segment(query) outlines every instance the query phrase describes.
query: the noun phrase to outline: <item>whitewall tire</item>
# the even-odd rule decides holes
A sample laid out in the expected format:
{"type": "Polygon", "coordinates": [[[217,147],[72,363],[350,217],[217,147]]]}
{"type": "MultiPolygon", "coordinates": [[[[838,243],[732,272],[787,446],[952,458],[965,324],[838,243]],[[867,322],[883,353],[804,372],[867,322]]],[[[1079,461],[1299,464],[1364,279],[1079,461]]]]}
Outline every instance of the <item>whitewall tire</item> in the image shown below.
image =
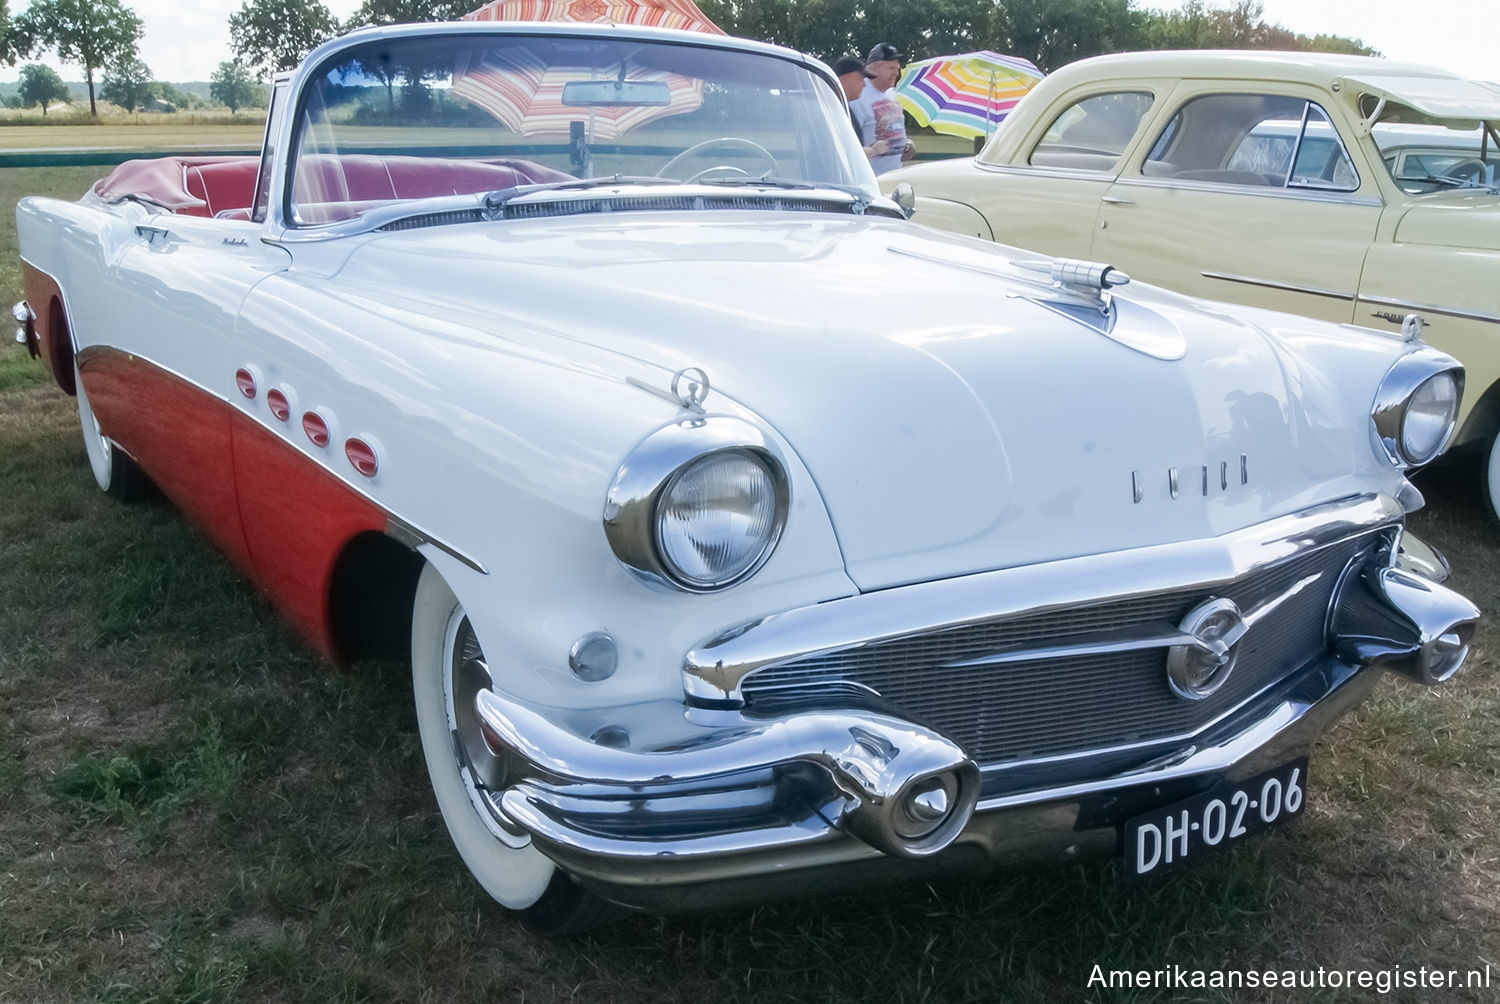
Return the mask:
{"type": "Polygon", "coordinates": [[[132,460],[127,456],[103,433],[89,401],[82,378],[75,363],[74,374],[77,407],[86,455],[95,480],[101,490],[111,497],[122,502],[136,502],[145,495],[147,482],[144,475],[132,460]]]}
{"type": "Polygon", "coordinates": [[[503,765],[485,750],[473,706],[474,690],[489,681],[475,677],[484,654],[463,607],[437,570],[431,564],[423,568],[415,595],[412,628],[412,666],[416,717],[425,760],[438,806],[458,854],[485,892],[532,928],[545,933],[569,933],[591,927],[605,919],[612,909],[577,885],[523,836],[512,833],[489,807],[486,789],[503,784],[503,765]]]}

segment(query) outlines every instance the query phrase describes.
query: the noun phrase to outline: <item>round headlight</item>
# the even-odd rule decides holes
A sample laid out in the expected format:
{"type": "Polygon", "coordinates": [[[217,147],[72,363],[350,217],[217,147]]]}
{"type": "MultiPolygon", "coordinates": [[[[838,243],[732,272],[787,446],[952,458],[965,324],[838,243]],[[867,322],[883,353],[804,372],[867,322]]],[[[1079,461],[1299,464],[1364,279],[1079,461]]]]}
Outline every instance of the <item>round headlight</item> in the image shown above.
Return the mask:
{"type": "Polygon", "coordinates": [[[1372,444],[1377,454],[1394,467],[1412,468],[1424,465],[1435,459],[1447,445],[1453,435],[1464,387],[1464,371],[1454,358],[1429,347],[1423,346],[1398,358],[1379,384],[1371,411],[1372,444]]]}
{"type": "Polygon", "coordinates": [[[1459,390],[1452,373],[1444,372],[1435,375],[1423,382],[1408,399],[1401,424],[1401,452],[1409,462],[1415,465],[1425,464],[1434,459],[1446,443],[1457,414],[1459,402],[1459,390]]]}
{"type": "Polygon", "coordinates": [[[665,570],[679,583],[691,589],[715,589],[732,584],[754,572],[770,554],[781,529],[783,509],[778,494],[777,478],[764,459],[748,451],[728,450],[707,455],[680,468],[662,492],[656,510],[656,543],[665,570]]]}

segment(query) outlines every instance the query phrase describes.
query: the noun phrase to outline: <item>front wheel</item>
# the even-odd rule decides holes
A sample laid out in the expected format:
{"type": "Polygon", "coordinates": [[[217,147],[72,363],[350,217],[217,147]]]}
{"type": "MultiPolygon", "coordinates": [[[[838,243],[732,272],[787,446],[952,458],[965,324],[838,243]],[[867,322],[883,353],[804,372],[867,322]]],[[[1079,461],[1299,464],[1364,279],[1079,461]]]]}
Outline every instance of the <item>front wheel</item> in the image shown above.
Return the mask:
{"type": "Polygon", "coordinates": [[[423,752],[439,809],[460,857],[486,893],[534,930],[546,934],[568,934],[591,928],[608,919],[614,909],[582,888],[511,827],[490,801],[505,788],[504,764],[489,752],[480,731],[473,699],[481,687],[490,687],[482,649],[466,612],[435,567],[425,566],[416,589],[412,632],[412,666],[416,713],[423,752]]]}
{"type": "Polygon", "coordinates": [[[88,461],[97,484],[106,494],[120,502],[135,502],[146,496],[148,481],[138,466],[104,435],[93,411],[80,373],[75,362],[74,369],[74,385],[83,441],[88,461]]]}

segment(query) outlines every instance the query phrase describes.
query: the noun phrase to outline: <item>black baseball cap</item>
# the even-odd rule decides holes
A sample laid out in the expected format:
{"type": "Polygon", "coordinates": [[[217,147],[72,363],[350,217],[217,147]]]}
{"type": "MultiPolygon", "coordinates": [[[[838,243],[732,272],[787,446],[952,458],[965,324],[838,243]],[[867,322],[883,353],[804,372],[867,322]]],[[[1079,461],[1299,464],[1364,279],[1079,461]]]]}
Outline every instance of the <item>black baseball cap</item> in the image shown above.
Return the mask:
{"type": "Polygon", "coordinates": [[[866,77],[871,76],[865,67],[865,61],[854,55],[846,55],[839,58],[832,66],[835,75],[841,77],[847,74],[857,72],[866,77]]]}
{"type": "Polygon", "coordinates": [[[865,62],[886,61],[899,61],[904,58],[902,53],[892,44],[883,42],[878,44],[871,49],[865,62]]]}

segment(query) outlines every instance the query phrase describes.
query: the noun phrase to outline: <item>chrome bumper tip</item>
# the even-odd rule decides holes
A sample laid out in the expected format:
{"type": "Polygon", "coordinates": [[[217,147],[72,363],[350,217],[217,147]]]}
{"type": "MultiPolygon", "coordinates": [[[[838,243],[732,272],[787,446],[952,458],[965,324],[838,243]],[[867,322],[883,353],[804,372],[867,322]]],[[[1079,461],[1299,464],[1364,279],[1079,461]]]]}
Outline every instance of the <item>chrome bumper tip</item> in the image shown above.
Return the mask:
{"type": "Polygon", "coordinates": [[[586,721],[562,724],[487,688],[475,698],[475,710],[491,751],[514,766],[511,786],[493,801],[499,813],[546,845],[568,843],[570,830],[590,834],[614,853],[634,839],[657,855],[708,855],[737,822],[749,833],[758,819],[772,828],[804,822],[840,829],[887,855],[908,858],[928,857],[948,847],[967,826],[980,796],[980,768],[956,744],[927,728],[871,710],[828,710],[767,719],[733,716],[715,725],[698,725],[683,718],[681,704],[663,702],[623,709],[632,724],[602,728],[586,721]],[[599,742],[603,734],[626,737],[624,746],[599,742]],[[732,806],[721,820],[712,806],[732,806]]]}
{"type": "Polygon", "coordinates": [[[1333,631],[1336,652],[1346,659],[1379,667],[1425,686],[1435,686],[1452,679],[1462,668],[1470,651],[1470,645],[1481,612],[1466,598],[1425,575],[1398,564],[1367,570],[1347,583],[1334,614],[1333,631]]]}

